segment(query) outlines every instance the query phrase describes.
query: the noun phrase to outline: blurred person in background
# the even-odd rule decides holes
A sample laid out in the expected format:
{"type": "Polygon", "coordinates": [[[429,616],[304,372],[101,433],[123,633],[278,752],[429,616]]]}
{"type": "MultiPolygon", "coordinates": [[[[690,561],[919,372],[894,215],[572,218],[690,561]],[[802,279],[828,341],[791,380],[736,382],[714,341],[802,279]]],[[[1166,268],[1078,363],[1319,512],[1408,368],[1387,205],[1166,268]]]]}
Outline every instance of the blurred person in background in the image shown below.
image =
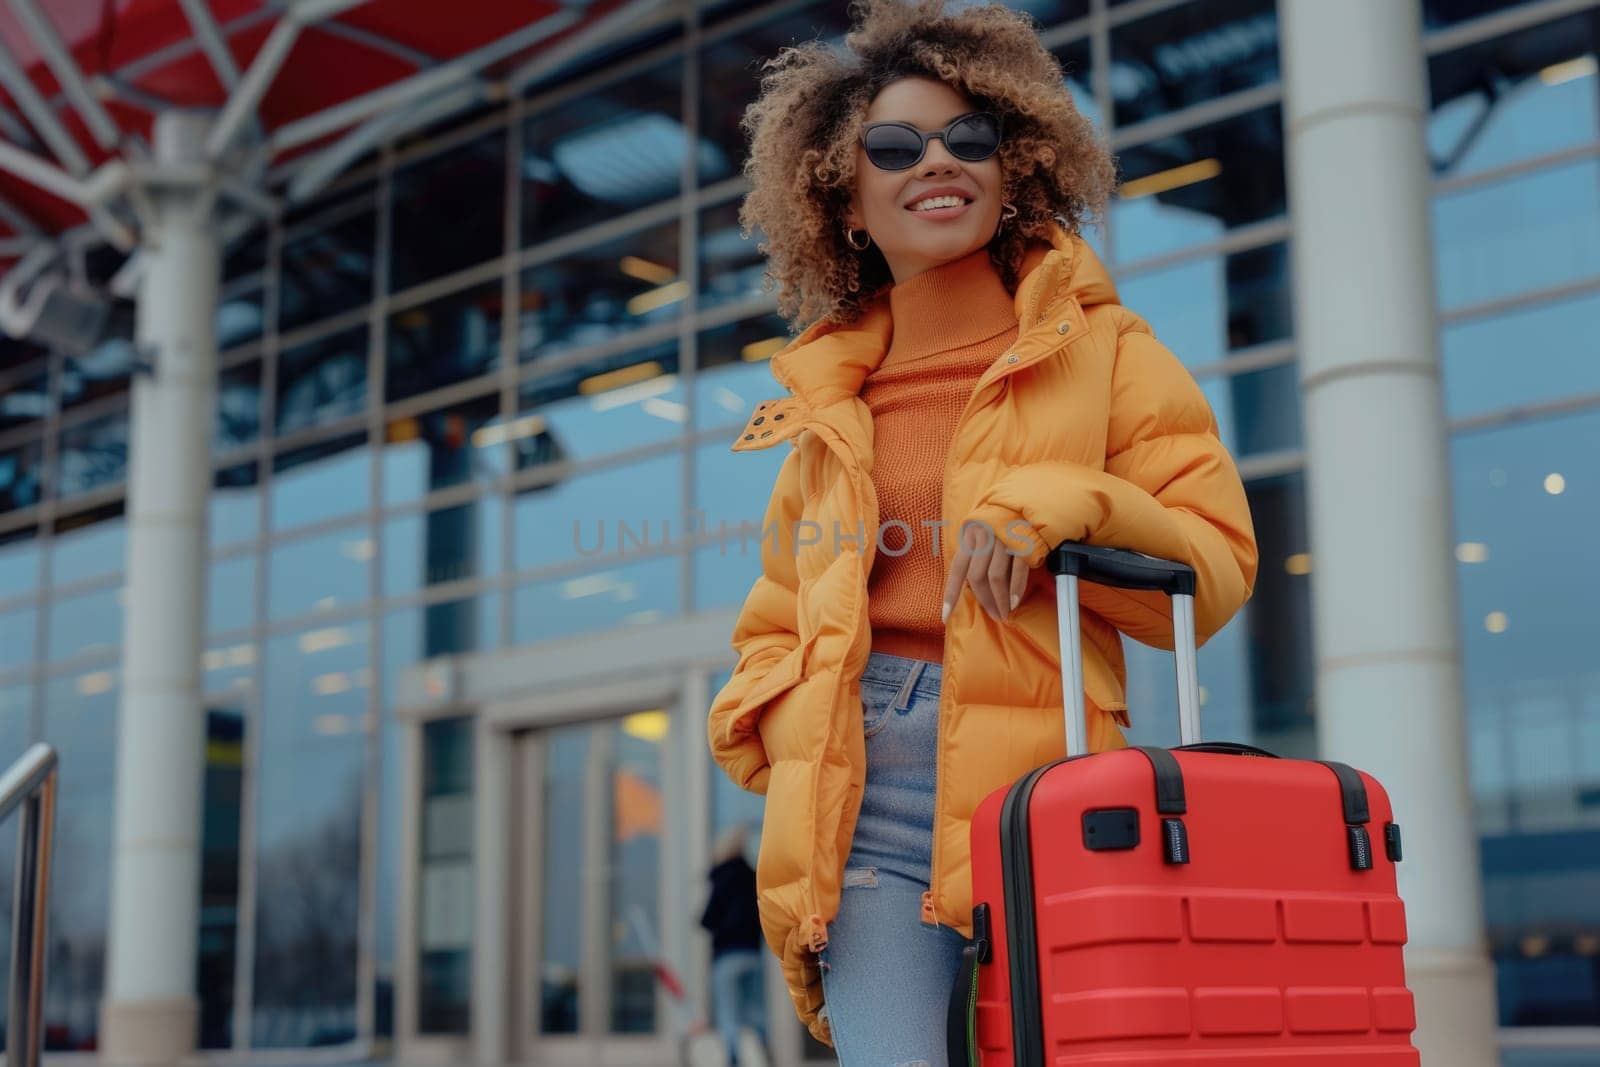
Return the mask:
{"type": "MultiPolygon", "coordinates": [[[[857,0],[843,50],[818,41],[784,49],[765,65],[760,94],[742,119],[750,140],[741,228],[760,231],[780,311],[800,333],[769,362],[787,396],[758,405],[733,450],[787,446],[762,524],[762,569],[734,625],[738,666],[710,706],[707,735],[714,757],[737,785],[767,796],[757,890],[762,924],[801,1019],[851,1067],[946,1062],[945,1010],[971,929],[970,818],[982,799],[1064,752],[1056,605],[1045,555],[1063,540],[1108,544],[1190,564],[1197,574],[1196,633],[1201,641],[1223,627],[1252,592],[1258,555],[1244,488],[1203,393],[1180,361],[1118,294],[1080,229],[1102,213],[1116,181],[1113,160],[1029,16],[996,3],[946,11],[943,0],[857,0]]],[[[1120,632],[1170,649],[1171,609],[1164,596],[1085,585],[1082,597],[1089,750],[1122,747],[1128,723],[1120,632]]]]}
{"type": "Polygon", "coordinates": [[[756,873],[745,857],[747,830],[744,824],[736,824],[721,836],[713,849],[713,866],[709,874],[711,889],[700,923],[713,937],[712,991],[714,1023],[727,1048],[729,1059],[743,1067],[754,1067],[740,1053],[740,1030],[751,1030],[763,1048],[766,1044],[766,1027],[762,980],[761,932],[756,895],[756,873]]]}

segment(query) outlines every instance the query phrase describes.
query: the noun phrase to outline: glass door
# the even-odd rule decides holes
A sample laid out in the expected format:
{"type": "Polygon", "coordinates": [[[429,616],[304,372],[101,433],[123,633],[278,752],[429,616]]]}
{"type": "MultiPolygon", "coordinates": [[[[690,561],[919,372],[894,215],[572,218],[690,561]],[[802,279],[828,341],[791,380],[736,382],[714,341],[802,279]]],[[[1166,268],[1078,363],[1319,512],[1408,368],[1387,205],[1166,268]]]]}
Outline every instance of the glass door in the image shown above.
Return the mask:
{"type": "Polygon", "coordinates": [[[525,1062],[674,1064],[674,1016],[655,975],[661,934],[665,811],[662,768],[670,718],[666,711],[648,710],[620,717],[538,729],[519,736],[519,814],[513,825],[518,836],[519,970],[525,1062]]]}

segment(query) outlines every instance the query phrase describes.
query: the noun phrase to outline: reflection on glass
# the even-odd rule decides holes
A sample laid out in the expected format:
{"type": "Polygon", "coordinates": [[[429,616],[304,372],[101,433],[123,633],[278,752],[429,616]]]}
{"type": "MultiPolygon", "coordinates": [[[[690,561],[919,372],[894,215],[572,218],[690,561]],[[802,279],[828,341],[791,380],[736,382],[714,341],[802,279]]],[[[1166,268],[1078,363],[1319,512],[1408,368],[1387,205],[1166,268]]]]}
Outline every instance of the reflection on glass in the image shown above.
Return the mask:
{"type": "Polygon", "coordinates": [[[1078,111],[1091,119],[1097,128],[1103,129],[1100,110],[1094,98],[1091,47],[1087,38],[1078,38],[1054,50],[1054,54],[1062,67],[1067,88],[1078,111]]]}
{"type": "Polygon", "coordinates": [[[269,556],[268,618],[274,620],[346,608],[369,598],[369,566],[376,549],[373,540],[365,525],[356,525],[326,534],[274,544],[269,556]]]}
{"type": "Polygon", "coordinates": [[[1430,30],[1471,20],[1510,8],[1528,4],[1529,0],[1422,0],[1424,30],[1430,30]]]}
{"type": "Polygon", "coordinates": [[[382,457],[384,498],[388,504],[409,502],[433,492],[474,480],[488,481],[506,473],[506,442],[524,437],[531,426],[518,419],[510,423],[498,418],[500,399],[497,392],[459,405],[392,420],[386,426],[385,450],[382,457]]]}
{"type": "Polygon", "coordinates": [[[1233,455],[1239,456],[1297,448],[1301,445],[1300,396],[1297,367],[1293,363],[1226,377],[1207,377],[1200,383],[1219,425],[1221,439],[1233,455]]]}
{"type": "Polygon", "coordinates": [[[539,1028],[543,1034],[577,1033],[580,1025],[580,971],[584,957],[583,942],[588,875],[585,841],[587,803],[585,797],[592,727],[583,724],[553,729],[544,735],[541,855],[543,872],[542,893],[539,1028]]]}
{"type": "Polygon", "coordinates": [[[1119,263],[1141,259],[1219,239],[1229,230],[1285,214],[1287,208],[1280,110],[1276,105],[1129,148],[1119,154],[1121,192],[1110,208],[1113,254],[1119,263]]]}
{"type": "MultiPolygon", "coordinates": [[[[47,922],[49,935],[44,1002],[44,1044],[49,1051],[89,1051],[97,1048],[104,977],[109,903],[108,861],[112,854],[116,719],[120,680],[114,667],[102,667],[54,678],[46,685],[44,740],[56,747],[59,756],[58,793],[47,922]]],[[[14,833],[0,836],[14,840],[14,833]]]]}
{"type": "Polygon", "coordinates": [[[245,711],[237,706],[211,706],[206,708],[206,736],[201,841],[200,927],[197,960],[197,986],[200,1003],[199,1042],[200,1048],[226,1048],[232,1046],[235,967],[238,930],[241,801],[243,786],[243,740],[245,711]]]}
{"type": "Polygon", "coordinates": [[[418,993],[418,1028],[420,1033],[467,1033],[470,1022],[472,923],[472,841],[473,721],[469,716],[427,723],[423,730],[423,776],[418,993]]]}
{"type": "Polygon", "coordinates": [[[365,434],[357,432],[276,456],[271,491],[272,526],[280,530],[364,510],[368,507],[371,476],[371,456],[364,448],[365,434]]]}
{"type": "Polygon", "coordinates": [[[680,278],[677,220],[574,252],[526,270],[522,275],[518,333],[519,359],[524,362],[545,359],[577,347],[609,341],[646,326],[678,319],[688,294],[687,283],[680,278]]]}
{"type": "Polygon", "coordinates": [[[256,558],[254,553],[214,562],[210,565],[207,587],[206,629],[208,634],[222,633],[249,626],[254,620],[256,558]]]}
{"type": "Polygon", "coordinates": [[[39,503],[42,495],[43,451],[39,443],[32,442],[0,450],[0,513],[32,507],[39,503]]]}
{"type": "MultiPolygon", "coordinates": [[[[25,683],[13,683],[0,687],[0,760],[8,767],[25,751],[30,741],[33,687],[25,683]]],[[[5,897],[9,898],[11,867],[1,867],[5,897]]],[[[9,924],[0,924],[5,926],[9,933],[9,924]]]]}
{"type": "Polygon", "coordinates": [[[768,242],[765,231],[758,227],[753,228],[748,238],[742,236],[738,217],[740,201],[735,199],[701,211],[699,239],[701,283],[700,306],[707,309],[725,304],[772,298],[761,288],[767,261],[758,250],[758,245],[768,242]]]}
{"type": "Polygon", "coordinates": [[[216,471],[209,503],[210,542],[213,548],[255,538],[258,530],[260,503],[256,463],[251,462],[216,471]]]}
{"type": "Polygon", "coordinates": [[[614,557],[681,543],[685,537],[680,454],[674,451],[657,458],[597,471],[519,493],[515,505],[515,566],[521,570],[588,557],[614,557]]]}
{"type": "Polygon", "coordinates": [[[1600,319],[1600,295],[1590,294],[1573,299],[1535,305],[1445,327],[1441,333],[1446,411],[1452,417],[1468,416],[1510,407],[1558,400],[1565,396],[1600,393],[1600,361],[1591,348],[1577,340],[1587,336],[1600,319]]]}
{"type": "Polygon", "coordinates": [[[512,641],[516,644],[553,639],[621,627],[665,621],[681,611],[681,583],[683,559],[680,555],[623,564],[579,575],[527,584],[515,591],[512,641]]]}
{"type": "Polygon", "coordinates": [[[57,519],[51,549],[52,584],[62,586],[95,577],[119,572],[124,569],[126,550],[126,524],[123,515],[123,502],[57,519]]]}
{"type": "Polygon", "coordinates": [[[367,392],[367,328],[359,326],[288,350],[280,354],[276,395],[276,427],[279,434],[315,425],[322,425],[361,413],[365,407],[367,392]]]}
{"type": "Polygon", "coordinates": [[[1146,319],[1157,337],[1188,366],[1199,367],[1224,358],[1230,351],[1290,337],[1293,331],[1288,246],[1280,244],[1235,254],[1203,257],[1116,282],[1122,304],[1146,319]]]}
{"type": "Polygon", "coordinates": [[[301,1047],[342,1043],[355,1038],[363,767],[368,723],[366,694],[371,682],[366,625],[346,623],[273,639],[267,649],[265,702],[259,726],[259,765],[256,804],[257,902],[252,1040],[256,1047],[301,1047]]]}
{"type": "Polygon", "coordinates": [[[215,320],[216,342],[219,352],[225,352],[259,339],[264,331],[264,296],[261,280],[253,278],[248,280],[244,285],[225,287],[220,296],[215,320]]]}
{"type": "Polygon", "coordinates": [[[58,496],[65,497],[79,494],[98,488],[122,483],[125,479],[128,454],[129,412],[124,408],[104,416],[70,426],[61,432],[56,482],[58,496]]]}
{"type": "Polygon", "coordinates": [[[1112,91],[1116,124],[1126,126],[1233,93],[1279,80],[1277,29],[1274,0],[1209,0],[1205,3],[1182,4],[1113,28],[1111,33],[1112,91]]]}
{"type": "Polygon", "coordinates": [[[53,662],[81,655],[110,654],[120,646],[122,638],[124,592],[120,585],[53,601],[50,606],[47,657],[53,662]]]}
{"type": "Polygon", "coordinates": [[[1434,207],[1435,256],[1440,308],[1449,309],[1584,279],[1600,273],[1600,197],[1595,196],[1600,177],[1600,160],[1588,159],[1497,183],[1436,197],[1434,207]]]}
{"type": "Polygon", "coordinates": [[[681,434],[688,417],[685,390],[679,377],[678,343],[674,339],[544,375],[525,383],[519,391],[519,416],[506,430],[514,449],[518,470],[556,462],[584,460],[656,442],[667,442],[681,434]]]}
{"type": "Polygon", "coordinates": [[[15,668],[25,668],[32,664],[36,645],[37,613],[35,609],[29,608],[0,612],[0,672],[15,668]]]}
{"type": "Polygon", "coordinates": [[[1600,520],[1600,466],[1592,444],[1600,430],[1600,414],[1591,412],[1456,436],[1451,449],[1464,683],[1470,736],[1471,775],[1480,833],[1490,940],[1499,969],[1501,1025],[1588,1025],[1600,1010],[1600,984],[1585,946],[1600,936],[1600,901],[1589,889],[1600,874],[1600,681],[1593,654],[1594,582],[1573,579],[1593,556],[1593,532],[1600,520]]]}
{"type": "Polygon", "coordinates": [[[18,376],[6,379],[0,386],[0,432],[13,430],[30,423],[36,425],[49,413],[50,400],[48,375],[44,364],[39,362],[36,375],[23,372],[18,376]]]}
{"type": "MultiPolygon", "coordinates": [[[[681,117],[682,79],[681,59],[629,73],[613,83],[567,99],[527,120],[521,164],[523,218],[522,244],[531,246],[677,195],[680,191],[683,159],[690,146],[681,117]]],[[[719,158],[713,145],[703,144],[696,155],[703,165],[719,158]]]]}
{"type": "Polygon", "coordinates": [[[762,22],[707,46],[702,53],[700,76],[704,85],[717,87],[715,91],[701,91],[700,131],[711,147],[697,160],[697,172],[702,185],[738,174],[746,156],[747,140],[739,125],[742,115],[758,94],[761,62],[774,56],[781,48],[812,40],[840,41],[848,25],[844,6],[831,3],[811,3],[762,22]]]}
{"type": "Polygon", "coordinates": [[[217,384],[217,403],[216,422],[213,441],[213,455],[221,455],[246,446],[259,439],[261,432],[261,364],[259,360],[252,360],[247,363],[220,371],[217,384]]]}
{"type": "Polygon", "coordinates": [[[424,305],[408,308],[389,317],[386,392],[387,400],[398,400],[489,373],[498,365],[501,332],[502,282],[496,280],[424,305]]]}
{"type": "Polygon", "coordinates": [[[283,243],[279,307],[279,330],[286,331],[349,311],[368,303],[372,297],[376,231],[375,198],[369,185],[287,235],[283,243]]]}
{"type": "Polygon", "coordinates": [[[133,304],[115,300],[105,328],[106,338],[84,354],[63,355],[61,362],[60,399],[62,407],[66,409],[114,395],[127,396],[135,353],[133,304]]]}
{"type": "Polygon", "coordinates": [[[760,530],[780,467],[789,450],[785,448],[771,448],[754,452],[732,453],[725,442],[712,442],[698,447],[695,454],[695,507],[706,515],[706,531],[716,538],[694,552],[695,611],[742,605],[761,569],[760,530]],[[748,523],[754,532],[748,537],[739,536],[740,523],[748,523]],[[720,535],[725,522],[727,530],[726,537],[720,535]]]}
{"type": "Polygon", "coordinates": [[[496,132],[408,166],[394,174],[392,201],[392,242],[390,292],[400,292],[419,283],[492,260],[503,253],[506,170],[506,133],[496,132]]]}
{"type": "Polygon", "coordinates": [[[0,599],[30,592],[38,587],[40,554],[35,530],[31,528],[23,528],[0,535],[0,599]]]}
{"type": "Polygon", "coordinates": [[[1597,30],[1590,14],[1580,14],[1429,58],[1429,76],[1433,109],[1429,119],[1428,139],[1436,173],[1452,176],[1468,174],[1584,145],[1600,138],[1600,105],[1595,88],[1597,30]]]}
{"type": "Polygon", "coordinates": [[[432,585],[497,575],[501,556],[501,498],[490,496],[452,507],[390,519],[384,528],[384,595],[391,596],[403,595],[432,585]]]}
{"type": "Polygon", "coordinates": [[[695,428],[729,427],[728,446],[732,445],[734,431],[742,426],[759,402],[785,395],[785,391],[772,376],[769,359],[792,339],[781,317],[772,313],[758,319],[740,320],[700,332],[695,387],[695,428]]]}
{"type": "Polygon", "coordinates": [[[654,963],[660,941],[658,891],[664,818],[660,751],[670,729],[670,714],[658,708],[629,715],[612,726],[610,873],[611,985],[612,1016],[609,1029],[615,1033],[649,1033],[655,1030],[656,989],[654,963]]]}
{"type": "Polygon", "coordinates": [[[202,690],[209,694],[246,694],[254,687],[255,666],[260,656],[260,648],[247,639],[224,645],[207,647],[202,654],[202,690]]]}

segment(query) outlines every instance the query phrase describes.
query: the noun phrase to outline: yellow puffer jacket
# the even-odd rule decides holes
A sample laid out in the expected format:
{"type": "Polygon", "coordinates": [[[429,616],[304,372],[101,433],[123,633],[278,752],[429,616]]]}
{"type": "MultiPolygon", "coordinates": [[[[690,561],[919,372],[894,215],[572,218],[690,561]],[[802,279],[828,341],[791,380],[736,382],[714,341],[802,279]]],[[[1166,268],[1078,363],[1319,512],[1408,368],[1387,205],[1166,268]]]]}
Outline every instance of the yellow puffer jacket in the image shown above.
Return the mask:
{"type": "MultiPolygon", "coordinates": [[[[1113,545],[1190,563],[1197,571],[1196,626],[1202,640],[1221,628],[1250,596],[1258,557],[1245,492],[1201,389],[1140,317],[1119,305],[1110,277],[1086,243],[1056,225],[1050,248],[1037,242],[1023,262],[1015,303],[1020,328],[1016,343],[982,374],[955,429],[946,464],[940,555],[951,559],[963,521],[978,520],[1014,546],[1028,530],[1031,571],[1025,596],[1006,624],[995,623],[966,588],[947,624],[940,705],[931,889],[924,899],[921,919],[971,934],[970,818],[984,797],[1064,752],[1054,579],[1040,563],[1050,547],[1066,539],[1113,545]]],[[[866,592],[881,521],[872,479],[874,421],[858,390],[886,352],[893,324],[882,296],[852,325],[817,321],[771,359],[771,372],[791,395],[760,404],[732,448],[741,452],[791,442],[765,513],[760,542],[763,569],[742,606],[732,638],[739,663],[709,709],[708,734],[713,757],[739,786],[767,796],[758,867],[759,904],[765,937],[779,957],[798,1013],[820,1040],[829,1041],[817,961],[836,910],[866,775],[859,679],[871,648],[866,592]]],[[[1170,607],[1159,593],[1127,593],[1085,584],[1081,593],[1090,748],[1121,748],[1127,719],[1120,631],[1149,644],[1171,649],[1170,607]]]]}

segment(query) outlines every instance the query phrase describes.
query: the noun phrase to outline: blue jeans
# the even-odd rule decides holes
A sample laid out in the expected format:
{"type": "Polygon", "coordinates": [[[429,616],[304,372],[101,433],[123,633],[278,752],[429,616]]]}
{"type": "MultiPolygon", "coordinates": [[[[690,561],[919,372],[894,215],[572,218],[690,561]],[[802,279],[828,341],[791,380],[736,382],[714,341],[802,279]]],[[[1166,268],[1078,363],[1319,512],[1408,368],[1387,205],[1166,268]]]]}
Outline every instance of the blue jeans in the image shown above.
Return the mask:
{"type": "Polygon", "coordinates": [[[716,1027],[728,1050],[729,1062],[736,1062],[738,1037],[741,1027],[747,1027],[755,1031],[766,1045],[766,1015],[762,990],[763,957],[759,950],[738,949],[722,953],[714,959],[712,969],[713,1008],[716,1027]]]}
{"type": "Polygon", "coordinates": [[[942,664],[873,652],[861,678],[867,772],[860,813],[846,869],[838,915],[829,926],[829,940],[820,957],[825,1005],[839,1061],[847,1067],[946,1067],[946,1009],[966,941],[953,929],[923,924],[920,900],[930,884],[938,714],[942,664]]]}

